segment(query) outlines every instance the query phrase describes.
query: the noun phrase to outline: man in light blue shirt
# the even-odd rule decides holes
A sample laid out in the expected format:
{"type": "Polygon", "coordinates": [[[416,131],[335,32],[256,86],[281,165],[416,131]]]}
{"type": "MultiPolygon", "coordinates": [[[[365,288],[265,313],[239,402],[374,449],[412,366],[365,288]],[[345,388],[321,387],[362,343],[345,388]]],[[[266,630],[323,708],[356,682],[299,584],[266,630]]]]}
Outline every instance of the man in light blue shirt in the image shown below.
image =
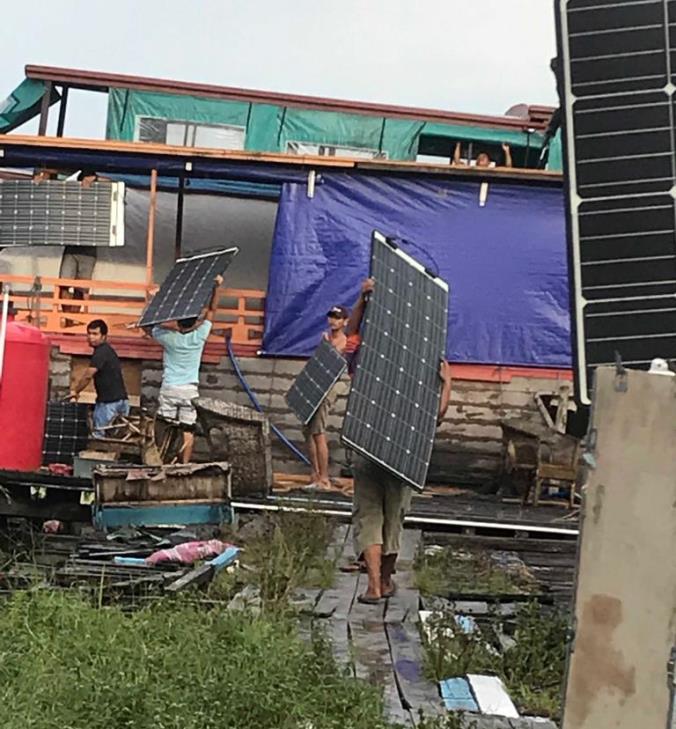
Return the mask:
{"type": "Polygon", "coordinates": [[[196,412],[193,402],[198,396],[199,371],[203,351],[212,328],[212,322],[218,299],[217,291],[223,280],[222,276],[217,276],[215,280],[214,291],[208,307],[201,318],[193,318],[178,320],[175,326],[165,324],[154,326],[150,332],[151,336],[163,347],[163,374],[157,414],[166,420],[179,423],[183,431],[183,445],[180,455],[180,462],[185,463],[190,462],[194,446],[194,428],[196,421],[196,412]]]}

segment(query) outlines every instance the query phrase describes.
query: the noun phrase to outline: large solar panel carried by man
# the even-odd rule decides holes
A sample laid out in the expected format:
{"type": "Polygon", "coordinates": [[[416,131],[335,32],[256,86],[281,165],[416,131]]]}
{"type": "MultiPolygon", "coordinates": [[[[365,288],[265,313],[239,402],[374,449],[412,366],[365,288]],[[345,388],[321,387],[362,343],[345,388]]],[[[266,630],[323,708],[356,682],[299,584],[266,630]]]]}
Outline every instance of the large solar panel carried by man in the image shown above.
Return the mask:
{"type": "Polygon", "coordinates": [[[294,382],[286,395],[286,402],[303,425],[307,425],[347,367],[347,362],[334,346],[323,338],[311,359],[307,363],[294,382]]]}
{"type": "Polygon", "coordinates": [[[147,306],[137,326],[143,327],[186,318],[198,317],[207,305],[212,294],[216,276],[223,274],[240,249],[235,247],[227,249],[193,256],[188,258],[178,259],[157,293],[147,306]]]}
{"type": "Polygon", "coordinates": [[[375,280],[375,287],[367,303],[362,324],[362,338],[341,436],[343,443],[368,459],[380,465],[417,490],[424,488],[434,440],[441,388],[440,363],[445,354],[448,311],[448,286],[417,261],[376,231],[372,237],[371,275],[375,280]]]}
{"type": "Polygon", "coordinates": [[[112,247],[123,246],[125,241],[124,197],[125,187],[124,183],[101,181],[85,186],[76,181],[43,180],[39,181],[28,180],[0,180],[0,247],[57,245],[62,246],[112,247]]]}
{"type": "Polygon", "coordinates": [[[571,269],[575,361],[578,397],[588,405],[594,367],[615,362],[616,351],[628,367],[647,368],[654,357],[676,358],[676,252],[675,235],[676,157],[674,124],[676,81],[676,3],[659,0],[624,1],[614,0],[557,0],[558,39],[564,110],[564,159],[569,201],[569,246],[571,269]]]}

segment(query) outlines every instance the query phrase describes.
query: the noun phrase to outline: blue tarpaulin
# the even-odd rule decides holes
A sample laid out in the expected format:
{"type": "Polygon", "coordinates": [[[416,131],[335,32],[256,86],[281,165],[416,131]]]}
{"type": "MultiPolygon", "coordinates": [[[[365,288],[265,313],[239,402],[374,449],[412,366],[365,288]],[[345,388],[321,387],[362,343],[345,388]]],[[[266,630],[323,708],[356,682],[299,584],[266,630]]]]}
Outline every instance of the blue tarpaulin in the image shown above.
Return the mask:
{"type": "Polygon", "coordinates": [[[304,184],[288,183],[283,186],[273,243],[267,299],[263,349],[266,354],[306,356],[314,350],[325,325],[325,313],[335,304],[351,306],[357,297],[361,280],[368,275],[371,233],[375,229],[400,241],[403,248],[451,284],[447,355],[451,362],[554,367],[571,366],[564,204],[560,187],[489,182],[485,206],[480,206],[480,182],[383,177],[322,172],[322,182],[311,199],[304,184]]]}

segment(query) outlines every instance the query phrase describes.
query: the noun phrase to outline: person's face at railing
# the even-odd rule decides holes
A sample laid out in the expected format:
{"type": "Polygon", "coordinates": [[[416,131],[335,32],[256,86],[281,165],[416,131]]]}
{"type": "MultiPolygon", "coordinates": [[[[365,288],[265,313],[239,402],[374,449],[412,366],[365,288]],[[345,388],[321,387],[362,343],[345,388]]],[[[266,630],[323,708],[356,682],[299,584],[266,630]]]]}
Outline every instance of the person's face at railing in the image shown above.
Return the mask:
{"type": "Polygon", "coordinates": [[[90,346],[94,347],[98,346],[104,342],[106,338],[99,328],[93,329],[87,329],[87,339],[90,346]]]}

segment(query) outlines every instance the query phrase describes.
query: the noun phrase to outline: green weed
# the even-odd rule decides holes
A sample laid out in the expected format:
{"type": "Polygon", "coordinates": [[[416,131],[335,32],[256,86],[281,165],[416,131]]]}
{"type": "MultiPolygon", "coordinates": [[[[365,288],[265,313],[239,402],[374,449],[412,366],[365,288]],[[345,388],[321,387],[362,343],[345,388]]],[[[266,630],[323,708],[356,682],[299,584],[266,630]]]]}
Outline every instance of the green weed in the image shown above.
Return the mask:
{"type": "Polygon", "coordinates": [[[434,616],[429,622],[430,640],[426,642],[425,669],[428,677],[437,681],[470,673],[493,674],[501,677],[518,708],[524,713],[552,716],[560,715],[561,688],[564,673],[567,621],[565,616],[555,611],[544,611],[533,601],[518,611],[512,623],[501,624],[496,616],[479,626],[479,631],[467,634],[459,628],[451,611],[434,616]],[[505,631],[514,641],[502,650],[496,638],[496,628],[505,631]]]}
{"type": "Polygon", "coordinates": [[[0,605],[0,726],[6,729],[267,729],[310,727],[314,729],[384,729],[381,701],[375,688],[346,677],[336,668],[327,644],[320,639],[307,644],[298,639],[293,621],[272,613],[257,617],[246,613],[204,609],[184,601],[161,600],[149,607],[126,614],[116,607],[98,607],[71,594],[42,591],[20,591],[0,605]]]}
{"type": "Polygon", "coordinates": [[[420,556],[416,562],[415,568],[417,588],[425,595],[435,595],[446,597],[451,593],[496,594],[510,594],[532,592],[536,589],[536,581],[524,570],[508,570],[494,562],[486,552],[479,550],[457,550],[445,549],[437,553],[420,556]]]}
{"type": "Polygon", "coordinates": [[[282,513],[268,517],[259,527],[255,535],[244,544],[243,563],[253,570],[254,578],[259,587],[263,605],[275,609],[288,602],[295,591],[301,587],[327,587],[332,584],[336,563],[326,559],[326,552],[332,536],[333,525],[324,517],[310,513],[282,513]]]}

